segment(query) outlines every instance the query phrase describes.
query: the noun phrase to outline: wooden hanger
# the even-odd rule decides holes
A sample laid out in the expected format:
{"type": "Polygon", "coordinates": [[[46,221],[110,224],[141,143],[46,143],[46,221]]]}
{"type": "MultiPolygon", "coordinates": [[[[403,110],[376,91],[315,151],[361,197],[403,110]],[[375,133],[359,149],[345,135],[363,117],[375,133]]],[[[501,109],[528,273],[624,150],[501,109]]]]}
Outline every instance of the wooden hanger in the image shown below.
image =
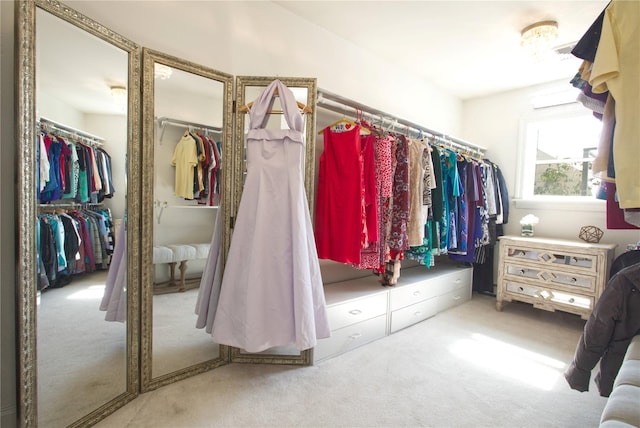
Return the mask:
{"type": "Polygon", "coordinates": [[[354,127],[359,125],[361,133],[366,135],[370,135],[371,133],[370,129],[367,128],[353,121],[343,118],[329,125],[318,132],[318,135],[321,135],[324,131],[324,129],[329,128],[329,129],[333,128],[338,125],[344,124],[346,125],[350,125],[354,127]]]}
{"type": "MultiPolygon", "coordinates": [[[[310,113],[313,111],[311,107],[306,105],[299,101],[295,101],[302,114],[310,113]]],[[[255,103],[252,101],[240,107],[239,112],[243,113],[247,113],[253,105],[255,103]]],[[[271,114],[281,114],[284,112],[281,110],[270,110],[266,113],[271,114]]],[[[274,92],[272,97],[279,97],[279,93],[277,87],[274,92]]]]}

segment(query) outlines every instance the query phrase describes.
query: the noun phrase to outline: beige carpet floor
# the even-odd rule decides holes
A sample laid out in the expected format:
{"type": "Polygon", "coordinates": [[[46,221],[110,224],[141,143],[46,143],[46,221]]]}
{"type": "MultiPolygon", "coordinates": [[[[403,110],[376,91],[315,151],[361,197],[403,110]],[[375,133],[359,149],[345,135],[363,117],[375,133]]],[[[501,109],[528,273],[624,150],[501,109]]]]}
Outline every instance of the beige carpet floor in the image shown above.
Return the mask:
{"type": "Polygon", "coordinates": [[[38,425],[44,427],[64,427],[125,391],[126,387],[126,327],[122,322],[105,322],[105,312],[99,310],[104,288],[107,272],[99,271],[75,277],[72,283],[60,288],[48,289],[42,293],[37,310],[37,345],[38,425]]]}
{"type": "Polygon", "coordinates": [[[599,396],[593,383],[589,392],[580,393],[568,387],[561,374],[572,356],[584,323],[579,317],[561,312],[551,313],[535,309],[524,303],[507,303],[503,312],[496,312],[492,296],[474,294],[471,301],[411,327],[347,353],[309,367],[295,367],[240,364],[231,364],[141,395],[97,425],[102,428],[119,427],[484,427],[597,427],[606,399],[599,396]]]}
{"type": "MultiPolygon", "coordinates": [[[[105,312],[99,310],[108,271],[97,271],[92,273],[75,276],[70,284],[60,288],[48,289],[42,293],[37,310],[38,338],[37,342],[38,382],[38,421],[40,426],[51,428],[64,427],[126,391],[126,324],[105,321],[105,312]]],[[[197,317],[194,312],[199,289],[191,289],[184,292],[155,295],[153,303],[153,347],[152,374],[153,378],[211,359],[219,355],[219,347],[204,330],[195,328],[197,317]]]]}

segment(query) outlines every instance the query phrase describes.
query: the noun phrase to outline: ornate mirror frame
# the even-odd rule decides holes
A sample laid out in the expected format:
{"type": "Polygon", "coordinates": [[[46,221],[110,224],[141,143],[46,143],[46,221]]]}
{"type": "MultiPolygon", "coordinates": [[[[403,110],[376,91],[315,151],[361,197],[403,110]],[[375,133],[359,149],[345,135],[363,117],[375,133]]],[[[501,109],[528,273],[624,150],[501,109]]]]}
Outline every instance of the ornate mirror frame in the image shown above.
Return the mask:
{"type": "MultiPolygon", "coordinates": [[[[314,213],[315,189],[315,133],[317,90],[317,78],[250,76],[236,76],[236,96],[234,148],[233,177],[233,210],[231,214],[235,219],[239,206],[244,182],[245,138],[245,125],[248,118],[247,114],[241,112],[239,107],[255,100],[246,98],[246,87],[266,87],[272,82],[277,79],[291,89],[302,88],[307,89],[307,98],[305,104],[312,107],[312,112],[305,114],[305,188],[310,212],[314,213]]],[[[231,362],[284,365],[312,365],[312,350],[306,350],[297,355],[288,355],[266,351],[262,353],[246,353],[237,348],[231,347],[231,362]]],[[[233,224],[233,220],[228,228],[229,234],[233,224]]]]}
{"type": "MultiPolygon", "coordinates": [[[[195,63],[150,49],[143,48],[143,85],[142,89],[143,135],[142,192],[142,217],[141,268],[142,275],[141,308],[141,390],[145,392],[198,374],[229,363],[229,348],[221,344],[219,357],[156,377],[152,373],[153,302],[154,273],[153,265],[154,189],[154,153],[155,135],[154,112],[155,106],[154,83],[154,74],[155,64],[162,64],[180,70],[223,83],[223,102],[222,151],[227,159],[232,159],[233,155],[232,136],[233,76],[195,63]]],[[[220,211],[217,215],[222,215],[222,267],[227,254],[229,238],[229,228],[231,216],[231,162],[227,162],[229,166],[222,169],[223,194],[220,211]]]]}
{"type": "Polygon", "coordinates": [[[36,290],[34,286],[37,282],[35,221],[37,213],[36,173],[35,52],[35,24],[36,6],[128,53],[128,83],[127,178],[127,215],[129,219],[129,232],[127,236],[128,255],[127,290],[127,368],[126,391],[75,422],[70,426],[86,426],[95,424],[137,396],[139,388],[139,355],[138,318],[139,258],[140,180],[139,175],[140,157],[139,142],[140,47],[127,39],[56,0],[27,0],[16,2],[17,44],[17,131],[19,136],[18,149],[18,175],[17,179],[19,212],[18,219],[17,313],[18,371],[18,399],[19,425],[26,427],[37,426],[37,365],[36,290]]]}

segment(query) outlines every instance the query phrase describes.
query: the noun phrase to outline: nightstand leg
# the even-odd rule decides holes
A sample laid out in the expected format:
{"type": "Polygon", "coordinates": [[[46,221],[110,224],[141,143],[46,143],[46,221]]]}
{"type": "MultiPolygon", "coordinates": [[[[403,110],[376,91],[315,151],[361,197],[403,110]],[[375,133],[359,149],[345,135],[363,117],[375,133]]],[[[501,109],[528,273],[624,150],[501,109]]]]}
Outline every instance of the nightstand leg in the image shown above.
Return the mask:
{"type": "Polygon", "coordinates": [[[497,301],[496,304],[496,310],[500,312],[504,311],[503,310],[503,306],[505,304],[501,301],[497,301]]]}

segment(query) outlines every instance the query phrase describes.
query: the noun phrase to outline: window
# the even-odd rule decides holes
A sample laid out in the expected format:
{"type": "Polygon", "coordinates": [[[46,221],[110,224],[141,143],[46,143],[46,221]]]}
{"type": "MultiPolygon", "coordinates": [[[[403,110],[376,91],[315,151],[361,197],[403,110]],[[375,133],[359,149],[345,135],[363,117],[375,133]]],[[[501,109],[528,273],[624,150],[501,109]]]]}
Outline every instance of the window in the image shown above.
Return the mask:
{"type": "Polygon", "coordinates": [[[550,107],[536,111],[524,124],[523,143],[524,143],[521,158],[521,173],[519,191],[521,197],[534,199],[544,197],[586,197],[593,198],[599,186],[599,180],[593,176],[591,170],[592,162],[596,155],[601,129],[601,121],[593,116],[590,110],[580,104],[574,103],[570,105],[550,107]]]}

